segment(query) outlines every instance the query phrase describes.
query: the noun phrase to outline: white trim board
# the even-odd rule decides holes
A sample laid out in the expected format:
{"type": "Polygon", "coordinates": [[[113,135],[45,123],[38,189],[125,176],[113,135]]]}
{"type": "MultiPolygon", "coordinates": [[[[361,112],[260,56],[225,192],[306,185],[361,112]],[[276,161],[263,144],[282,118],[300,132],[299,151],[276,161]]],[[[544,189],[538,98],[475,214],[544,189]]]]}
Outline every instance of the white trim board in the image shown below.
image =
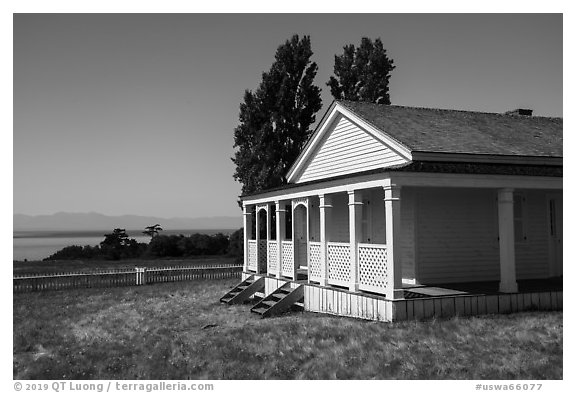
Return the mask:
{"type": "MultiPolygon", "coordinates": [[[[361,132],[364,132],[374,139],[382,144],[382,150],[386,149],[389,153],[383,151],[379,152],[380,156],[391,154],[397,156],[397,160],[404,162],[408,162],[412,160],[411,153],[409,149],[398,142],[372,126],[344,107],[336,102],[328,113],[326,120],[321,123],[311,138],[310,143],[305,146],[304,150],[289,171],[287,175],[287,179],[289,183],[296,183],[300,182],[306,170],[313,163],[314,159],[322,149],[324,145],[330,138],[335,129],[343,119],[358,129],[350,130],[357,135],[361,132]]],[[[350,165],[345,168],[335,169],[331,169],[335,171],[339,170],[343,174],[355,173],[364,171],[368,169],[383,168],[388,166],[385,160],[379,159],[375,161],[363,163],[360,152],[356,157],[359,162],[355,165],[350,165]]],[[[354,140],[348,139],[339,149],[347,148],[345,143],[354,144],[354,140]]],[[[351,158],[349,154],[346,158],[342,157],[342,163],[349,163],[351,158]]],[[[317,173],[314,177],[316,179],[323,177],[317,173]]],[[[303,181],[310,180],[306,176],[303,181]]],[[[354,157],[353,150],[350,151],[354,157]]]]}
{"type": "Polygon", "coordinates": [[[563,178],[557,177],[529,176],[470,174],[419,173],[401,172],[386,172],[380,173],[327,181],[323,182],[264,192],[256,195],[243,197],[243,205],[249,205],[313,196],[373,188],[386,186],[392,184],[403,187],[436,187],[459,188],[489,188],[538,189],[563,190],[563,178]]]}

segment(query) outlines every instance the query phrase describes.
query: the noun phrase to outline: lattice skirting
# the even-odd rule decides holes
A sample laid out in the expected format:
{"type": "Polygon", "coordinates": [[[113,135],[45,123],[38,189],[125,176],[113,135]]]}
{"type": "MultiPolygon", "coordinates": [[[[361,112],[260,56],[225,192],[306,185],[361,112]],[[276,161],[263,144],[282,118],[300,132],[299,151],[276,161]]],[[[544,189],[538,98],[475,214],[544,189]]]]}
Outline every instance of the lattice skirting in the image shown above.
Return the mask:
{"type": "Polygon", "coordinates": [[[294,249],[292,241],[282,241],[282,275],[288,277],[294,278],[294,249]]]}
{"type": "Polygon", "coordinates": [[[257,247],[256,240],[249,240],[248,243],[248,269],[252,271],[256,271],[257,267],[257,247]]]}
{"type": "Polygon", "coordinates": [[[321,276],[321,268],[322,270],[321,262],[321,243],[317,242],[309,242],[309,259],[308,263],[309,267],[309,277],[310,281],[320,282],[321,276]]]}
{"type": "Polygon", "coordinates": [[[336,285],[349,285],[350,279],[350,247],[348,244],[338,243],[328,243],[327,250],[328,248],[328,283],[336,285]]]}
{"type": "Polygon", "coordinates": [[[278,270],[278,260],[277,262],[278,253],[277,255],[278,249],[278,245],[276,241],[269,241],[268,244],[268,273],[276,273],[278,270]]]}
{"type": "Polygon", "coordinates": [[[387,250],[385,246],[379,245],[375,245],[359,244],[358,249],[359,283],[359,289],[364,290],[381,293],[385,293],[388,283],[388,279],[387,250]]]}

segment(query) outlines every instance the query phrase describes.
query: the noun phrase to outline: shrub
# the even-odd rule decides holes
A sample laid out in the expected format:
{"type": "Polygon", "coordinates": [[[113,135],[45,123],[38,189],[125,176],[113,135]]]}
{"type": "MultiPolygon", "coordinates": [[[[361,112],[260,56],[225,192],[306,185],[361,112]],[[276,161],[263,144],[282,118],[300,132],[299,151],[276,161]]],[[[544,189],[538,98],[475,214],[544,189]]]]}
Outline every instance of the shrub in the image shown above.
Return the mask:
{"type": "Polygon", "coordinates": [[[89,259],[102,256],[102,250],[97,246],[83,246],[73,245],[71,246],[67,246],[46,258],[43,260],[64,260],[85,259],[89,259]]]}
{"type": "Polygon", "coordinates": [[[234,257],[236,262],[243,262],[244,246],[244,233],[243,228],[241,228],[231,234],[229,239],[229,243],[227,251],[227,255],[234,257]]]}
{"type": "Polygon", "coordinates": [[[171,236],[159,235],[152,238],[147,248],[147,254],[151,256],[158,257],[177,257],[182,256],[182,249],[178,246],[182,236],[170,235],[171,236]]]}

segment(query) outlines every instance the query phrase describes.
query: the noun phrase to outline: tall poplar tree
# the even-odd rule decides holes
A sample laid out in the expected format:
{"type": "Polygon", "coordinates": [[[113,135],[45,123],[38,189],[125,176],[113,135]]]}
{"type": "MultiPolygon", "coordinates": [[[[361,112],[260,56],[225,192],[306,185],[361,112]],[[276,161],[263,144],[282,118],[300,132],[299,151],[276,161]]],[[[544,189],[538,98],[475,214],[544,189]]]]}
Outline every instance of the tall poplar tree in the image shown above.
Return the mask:
{"type": "Polygon", "coordinates": [[[255,91],[246,90],[243,101],[240,105],[239,125],[234,129],[234,146],[236,150],[232,161],[237,165],[233,177],[242,184],[242,194],[248,194],[275,187],[285,184],[287,171],[296,159],[311,133],[310,127],[315,121],[315,115],[321,108],[320,88],[312,84],[318,68],[310,59],[313,54],[309,36],[304,36],[301,40],[297,34],[277,48],[274,62],[269,71],[262,74],[262,81],[255,91]]]}
{"type": "Polygon", "coordinates": [[[335,55],[334,72],[335,76],[331,76],[327,84],[330,88],[332,96],[336,99],[342,99],[354,101],[363,101],[390,105],[389,86],[390,73],[395,67],[392,60],[388,57],[381,40],[377,38],[374,42],[369,38],[363,37],[358,48],[351,44],[344,47],[344,52],[340,55],[335,55]]]}

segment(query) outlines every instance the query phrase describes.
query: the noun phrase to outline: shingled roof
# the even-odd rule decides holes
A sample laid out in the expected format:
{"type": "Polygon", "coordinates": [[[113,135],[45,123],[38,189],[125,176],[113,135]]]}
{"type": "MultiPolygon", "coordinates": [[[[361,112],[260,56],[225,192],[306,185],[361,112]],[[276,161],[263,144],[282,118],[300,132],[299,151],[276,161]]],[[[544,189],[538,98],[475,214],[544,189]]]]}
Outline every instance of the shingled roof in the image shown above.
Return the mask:
{"type": "Polygon", "coordinates": [[[413,152],[479,154],[517,156],[548,157],[563,157],[563,118],[555,118],[465,111],[409,107],[338,100],[337,102],[374,127],[403,145],[413,152]]]}

